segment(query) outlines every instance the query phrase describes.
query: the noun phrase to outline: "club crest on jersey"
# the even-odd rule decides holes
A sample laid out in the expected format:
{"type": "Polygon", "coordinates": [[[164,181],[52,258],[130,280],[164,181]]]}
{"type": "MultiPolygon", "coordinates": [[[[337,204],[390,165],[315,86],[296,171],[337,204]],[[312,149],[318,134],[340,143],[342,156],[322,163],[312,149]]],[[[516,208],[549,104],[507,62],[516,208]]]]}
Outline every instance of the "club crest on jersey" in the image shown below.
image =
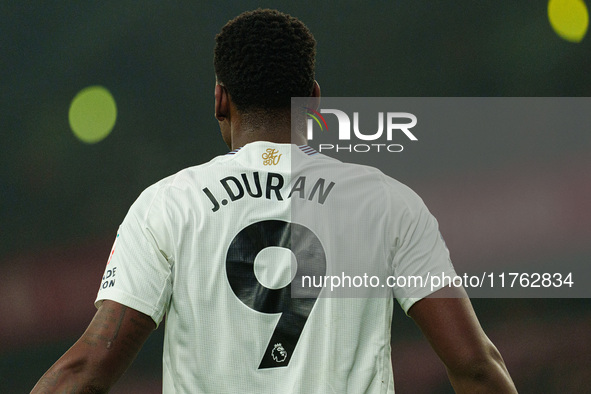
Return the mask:
{"type": "Polygon", "coordinates": [[[278,344],[274,344],[274,347],[271,352],[271,355],[274,361],[278,362],[283,362],[286,360],[287,356],[287,352],[284,348],[281,343],[276,343],[278,344]]]}
{"type": "Polygon", "coordinates": [[[280,159],[281,155],[281,154],[277,155],[278,151],[278,150],[272,148],[268,148],[265,153],[262,154],[263,161],[263,165],[277,165],[280,159]]]}

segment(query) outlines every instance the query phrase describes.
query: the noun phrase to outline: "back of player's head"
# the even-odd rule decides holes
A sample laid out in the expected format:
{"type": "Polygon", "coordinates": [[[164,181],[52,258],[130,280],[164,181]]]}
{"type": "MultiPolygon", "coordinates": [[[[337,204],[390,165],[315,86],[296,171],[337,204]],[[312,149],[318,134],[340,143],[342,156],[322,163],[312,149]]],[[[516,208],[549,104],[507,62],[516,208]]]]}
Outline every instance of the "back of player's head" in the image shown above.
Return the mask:
{"type": "Polygon", "coordinates": [[[291,97],[309,97],[314,87],[314,73],[316,42],[308,28],[298,19],[275,10],[259,9],[254,11],[245,12],[228,22],[217,36],[214,52],[214,68],[218,82],[225,86],[238,110],[244,112],[260,109],[268,110],[289,108],[291,104],[291,97]]]}

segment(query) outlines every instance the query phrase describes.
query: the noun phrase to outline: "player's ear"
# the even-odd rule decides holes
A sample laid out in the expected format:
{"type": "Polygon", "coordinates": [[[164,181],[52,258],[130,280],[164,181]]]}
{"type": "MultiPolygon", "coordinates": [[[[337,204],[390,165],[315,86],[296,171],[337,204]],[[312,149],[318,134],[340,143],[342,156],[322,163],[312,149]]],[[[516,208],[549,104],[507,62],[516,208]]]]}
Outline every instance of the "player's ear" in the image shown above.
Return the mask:
{"type": "Polygon", "coordinates": [[[321,94],[320,88],[318,83],[315,79],[313,89],[310,95],[309,106],[311,108],[315,110],[319,108],[320,104],[320,100],[321,94]]]}
{"type": "Polygon", "coordinates": [[[224,121],[228,117],[230,113],[229,102],[229,98],[228,93],[224,86],[220,85],[221,84],[216,83],[215,90],[215,116],[218,121],[224,121]]]}
{"type": "Polygon", "coordinates": [[[314,97],[320,98],[321,94],[320,86],[319,85],[317,81],[315,79],[311,96],[314,97]]]}

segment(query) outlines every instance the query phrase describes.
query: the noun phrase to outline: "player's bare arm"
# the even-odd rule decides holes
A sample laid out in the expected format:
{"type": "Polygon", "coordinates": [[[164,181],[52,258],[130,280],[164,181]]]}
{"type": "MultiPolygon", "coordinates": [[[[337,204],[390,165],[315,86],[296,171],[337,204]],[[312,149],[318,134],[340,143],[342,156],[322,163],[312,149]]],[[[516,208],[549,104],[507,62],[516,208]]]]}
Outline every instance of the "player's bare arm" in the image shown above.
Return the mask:
{"type": "Polygon", "coordinates": [[[423,299],[414,304],[409,310],[409,314],[419,327],[445,365],[451,383],[456,393],[517,393],[516,389],[503,360],[500,353],[481,328],[470,301],[463,289],[456,289],[444,288],[432,296],[423,299]],[[446,292],[453,292],[448,299],[446,292]]]}
{"type": "Polygon", "coordinates": [[[83,335],[41,378],[33,389],[31,393],[105,393],[125,371],[133,361],[146,340],[156,326],[153,320],[147,315],[113,301],[105,300],[100,307],[83,335]]]}

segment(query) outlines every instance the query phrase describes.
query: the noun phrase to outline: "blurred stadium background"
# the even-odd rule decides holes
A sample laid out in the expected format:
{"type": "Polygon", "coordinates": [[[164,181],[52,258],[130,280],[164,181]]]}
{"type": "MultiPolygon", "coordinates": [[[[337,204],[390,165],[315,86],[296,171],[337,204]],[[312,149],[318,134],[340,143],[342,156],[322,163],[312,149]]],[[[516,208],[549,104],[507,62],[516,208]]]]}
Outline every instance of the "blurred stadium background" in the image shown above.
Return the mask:
{"type": "MultiPolygon", "coordinates": [[[[457,6],[444,1],[325,1],[312,4],[301,2],[166,2],[147,0],[140,2],[121,1],[81,2],[0,2],[0,272],[0,393],[27,393],[41,375],[78,337],[95,313],[92,305],[117,227],[129,207],[143,189],[163,177],[226,152],[213,115],[213,38],[224,23],[244,10],[260,7],[278,8],[304,20],[318,40],[317,77],[325,96],[591,96],[591,50],[588,37],[576,44],[560,38],[549,25],[547,1],[513,2],[466,2],[457,6]],[[117,103],[118,118],[111,135],[97,144],[85,144],[74,137],[67,120],[71,101],[80,90],[97,84],[108,88],[117,103]]],[[[499,130],[498,135],[444,136],[435,150],[414,148],[412,158],[402,158],[398,178],[419,192],[438,219],[453,258],[459,261],[498,261],[509,267],[560,267],[563,262],[591,263],[591,134],[587,125],[577,131],[560,129],[541,135],[534,129],[516,138],[499,130]]],[[[502,352],[521,393],[591,393],[591,306],[588,299],[475,299],[474,304],[483,326],[502,352]]],[[[397,309],[392,330],[395,377],[398,393],[451,393],[444,369],[409,318],[397,309]]],[[[113,393],[160,393],[162,329],[155,333],[113,393]]]]}

